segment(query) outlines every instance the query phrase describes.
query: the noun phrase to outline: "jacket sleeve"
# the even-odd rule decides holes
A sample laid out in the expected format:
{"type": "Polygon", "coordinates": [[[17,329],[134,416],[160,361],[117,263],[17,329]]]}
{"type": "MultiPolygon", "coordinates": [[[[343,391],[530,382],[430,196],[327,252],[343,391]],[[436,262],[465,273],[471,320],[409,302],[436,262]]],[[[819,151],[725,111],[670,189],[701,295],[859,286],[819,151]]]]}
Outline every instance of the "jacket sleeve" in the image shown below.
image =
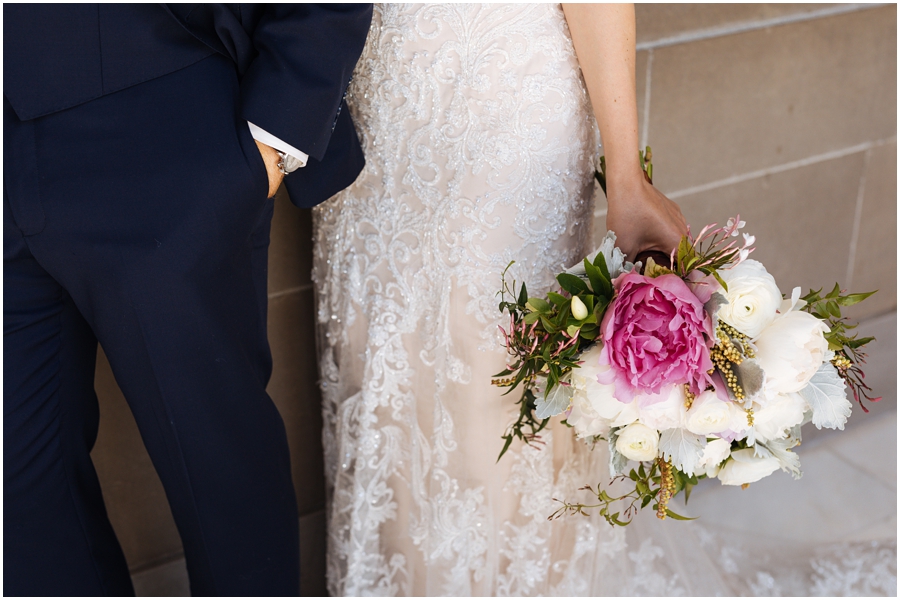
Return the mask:
{"type": "Polygon", "coordinates": [[[270,4],[254,10],[241,11],[253,21],[244,24],[256,53],[241,79],[242,117],[317,160],[323,159],[339,115],[345,91],[363,48],[372,17],[372,4],[270,4]]]}

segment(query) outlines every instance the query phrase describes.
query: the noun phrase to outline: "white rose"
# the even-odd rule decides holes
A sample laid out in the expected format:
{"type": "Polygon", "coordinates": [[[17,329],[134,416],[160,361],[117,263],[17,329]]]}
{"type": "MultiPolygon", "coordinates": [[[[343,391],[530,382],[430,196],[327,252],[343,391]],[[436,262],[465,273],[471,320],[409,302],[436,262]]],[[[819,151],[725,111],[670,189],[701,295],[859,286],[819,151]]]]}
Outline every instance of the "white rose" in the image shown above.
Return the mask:
{"type": "MultiPolygon", "coordinates": [[[[605,364],[600,364],[599,358],[602,348],[602,344],[597,342],[580,355],[579,359],[582,363],[578,369],[572,369],[570,381],[577,390],[576,394],[582,393],[598,416],[611,421],[616,420],[620,413],[626,409],[628,405],[617,400],[614,395],[615,388],[614,384],[601,384],[598,380],[598,375],[607,371],[612,367],[605,364]]],[[[627,421],[627,424],[635,420],[636,416],[627,421]]]]}
{"type": "Polygon", "coordinates": [[[573,397],[570,411],[566,419],[567,423],[572,426],[578,438],[592,437],[597,436],[604,436],[609,432],[610,426],[609,420],[601,418],[593,408],[586,394],[577,390],[573,397]]]}
{"type": "Polygon", "coordinates": [[[686,416],[686,429],[698,435],[708,435],[728,431],[741,432],[746,430],[748,426],[745,411],[732,402],[721,401],[714,391],[705,391],[695,398],[686,416]]]}
{"type": "Polygon", "coordinates": [[[720,319],[752,339],[757,337],[776,317],[776,313],[782,302],[782,296],[774,279],[758,261],[747,259],[730,269],[720,270],[719,274],[727,285],[727,292],[722,292],[730,304],[720,307],[717,314],[720,319]]]}
{"type": "Polygon", "coordinates": [[[707,443],[701,456],[699,463],[699,467],[705,470],[708,477],[715,477],[719,470],[719,465],[730,455],[731,449],[731,443],[723,439],[716,439],[707,443]]]}
{"type": "MultiPolygon", "coordinates": [[[[686,413],[684,385],[673,385],[668,389],[668,394],[663,401],[641,407],[641,399],[637,396],[632,403],[637,403],[640,422],[649,427],[661,431],[668,429],[683,427],[686,413]]],[[[665,388],[660,391],[664,394],[667,392],[665,388]]]]}
{"type": "Polygon", "coordinates": [[[718,473],[718,478],[723,485],[739,485],[748,484],[759,480],[769,475],[780,468],[779,461],[773,457],[755,457],[752,447],[731,452],[731,460],[727,461],[718,473]]]}
{"type": "Polygon", "coordinates": [[[808,313],[801,311],[790,311],[776,319],[765,329],[755,341],[757,352],[757,361],[765,374],[767,392],[788,393],[797,392],[804,388],[828,356],[828,344],[823,335],[829,330],[825,323],[808,313]]]}
{"type": "Polygon", "coordinates": [[[807,406],[805,399],[798,392],[788,394],[778,394],[768,398],[765,406],[758,408],[754,407],[753,413],[754,427],[757,441],[765,442],[770,440],[786,438],[786,431],[801,423],[807,406]]]}
{"type": "Polygon", "coordinates": [[[616,449],[628,459],[638,461],[646,461],[656,459],[658,452],[659,432],[639,423],[633,423],[620,430],[616,444],[616,449]]]}

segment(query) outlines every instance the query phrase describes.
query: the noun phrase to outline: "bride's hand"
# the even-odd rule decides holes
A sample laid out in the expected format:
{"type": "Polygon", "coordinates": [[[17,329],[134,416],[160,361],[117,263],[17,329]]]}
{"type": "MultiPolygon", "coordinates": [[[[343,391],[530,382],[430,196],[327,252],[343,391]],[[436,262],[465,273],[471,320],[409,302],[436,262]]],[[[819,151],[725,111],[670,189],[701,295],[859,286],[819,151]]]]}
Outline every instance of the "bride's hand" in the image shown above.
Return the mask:
{"type": "Polygon", "coordinates": [[[669,199],[642,177],[639,184],[624,186],[609,186],[608,208],[606,221],[608,229],[614,231],[617,237],[617,244],[626,255],[628,259],[633,261],[640,252],[654,250],[668,254],[679,244],[681,237],[687,233],[687,224],[677,204],[669,199]]]}

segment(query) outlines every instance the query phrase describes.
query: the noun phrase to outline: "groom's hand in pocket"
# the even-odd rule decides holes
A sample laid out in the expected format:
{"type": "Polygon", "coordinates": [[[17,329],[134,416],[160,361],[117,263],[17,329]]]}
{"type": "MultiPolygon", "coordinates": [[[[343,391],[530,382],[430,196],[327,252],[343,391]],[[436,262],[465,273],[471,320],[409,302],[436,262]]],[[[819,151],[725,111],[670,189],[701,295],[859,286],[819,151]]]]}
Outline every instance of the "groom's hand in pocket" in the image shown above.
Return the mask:
{"type": "Polygon", "coordinates": [[[274,196],[283,181],[284,175],[277,166],[281,159],[277,152],[271,147],[256,140],[256,144],[264,161],[268,177],[269,184],[269,188],[267,197],[270,198],[274,196]]]}

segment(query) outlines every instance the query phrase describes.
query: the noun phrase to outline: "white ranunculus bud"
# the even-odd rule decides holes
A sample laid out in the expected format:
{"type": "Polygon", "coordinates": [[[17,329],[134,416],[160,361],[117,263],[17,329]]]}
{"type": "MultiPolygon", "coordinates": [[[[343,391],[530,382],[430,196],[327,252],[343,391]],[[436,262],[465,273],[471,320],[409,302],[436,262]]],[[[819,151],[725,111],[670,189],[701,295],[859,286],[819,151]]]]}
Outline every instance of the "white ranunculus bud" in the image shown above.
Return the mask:
{"type": "Polygon", "coordinates": [[[780,316],[767,327],[763,331],[755,342],[757,350],[756,360],[765,373],[766,381],[766,391],[785,394],[799,391],[804,388],[812,377],[828,357],[828,344],[823,335],[829,331],[826,324],[812,315],[802,311],[791,311],[780,316]]]}
{"type": "Polygon", "coordinates": [[[782,296],[774,279],[758,261],[748,259],[729,269],[725,269],[718,272],[727,285],[727,292],[722,292],[730,304],[721,306],[717,313],[718,318],[745,334],[752,339],[757,337],[776,317],[776,313],[782,301],[782,296]]]}
{"type": "Polygon", "coordinates": [[[754,429],[756,433],[756,440],[762,442],[786,437],[788,430],[802,422],[807,405],[805,400],[798,392],[788,394],[778,394],[767,398],[766,406],[758,408],[754,407],[754,429]]]}
{"type": "Polygon", "coordinates": [[[650,405],[642,406],[641,396],[635,397],[633,403],[637,403],[639,407],[640,422],[649,427],[661,431],[668,429],[683,427],[686,415],[684,385],[674,385],[661,389],[661,394],[667,394],[664,400],[650,405]]]}
{"type": "Polygon", "coordinates": [[[705,470],[708,477],[713,477],[718,473],[720,464],[730,455],[731,449],[731,443],[723,439],[716,439],[707,443],[699,462],[699,467],[705,470]]]}
{"type": "Polygon", "coordinates": [[[658,452],[659,434],[658,432],[640,423],[633,423],[619,431],[616,443],[616,449],[628,459],[638,461],[645,461],[654,460],[657,456],[658,452]]]}
{"type": "Polygon", "coordinates": [[[731,452],[731,459],[719,471],[717,476],[723,485],[742,485],[755,482],[769,475],[780,468],[779,461],[773,457],[755,457],[752,447],[731,452]]]}
{"type": "Polygon", "coordinates": [[[582,320],[588,317],[588,311],[586,306],[581,299],[577,296],[573,296],[571,300],[571,312],[573,317],[578,320],[582,320]]]}
{"type": "Polygon", "coordinates": [[[693,433],[700,435],[716,434],[728,431],[741,432],[747,430],[746,412],[732,402],[721,401],[715,391],[705,391],[695,398],[686,416],[686,428],[693,433]]]}

